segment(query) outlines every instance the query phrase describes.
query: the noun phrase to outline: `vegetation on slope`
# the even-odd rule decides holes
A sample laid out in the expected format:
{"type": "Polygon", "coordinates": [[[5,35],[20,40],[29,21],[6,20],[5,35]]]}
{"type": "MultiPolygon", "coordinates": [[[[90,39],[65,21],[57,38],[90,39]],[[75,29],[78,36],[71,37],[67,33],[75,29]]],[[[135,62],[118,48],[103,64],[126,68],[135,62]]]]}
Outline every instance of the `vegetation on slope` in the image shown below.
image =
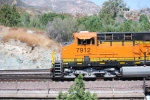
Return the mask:
{"type": "Polygon", "coordinates": [[[0,24],[8,26],[17,26],[33,28],[37,28],[42,29],[47,31],[46,34],[49,37],[59,42],[70,41],[72,40],[72,33],[75,32],[83,30],[89,31],[100,32],[145,32],[150,30],[150,22],[147,15],[143,13],[140,14],[140,18],[136,20],[129,20],[124,17],[124,13],[130,10],[124,2],[123,0],[109,0],[103,3],[103,7],[98,14],[89,16],[78,14],[75,16],[69,14],[59,13],[46,13],[42,15],[38,15],[32,16],[26,12],[24,13],[18,13],[15,6],[10,6],[6,4],[2,5],[0,9],[0,19],[0,24]],[[9,13],[10,11],[14,13],[9,13]]]}

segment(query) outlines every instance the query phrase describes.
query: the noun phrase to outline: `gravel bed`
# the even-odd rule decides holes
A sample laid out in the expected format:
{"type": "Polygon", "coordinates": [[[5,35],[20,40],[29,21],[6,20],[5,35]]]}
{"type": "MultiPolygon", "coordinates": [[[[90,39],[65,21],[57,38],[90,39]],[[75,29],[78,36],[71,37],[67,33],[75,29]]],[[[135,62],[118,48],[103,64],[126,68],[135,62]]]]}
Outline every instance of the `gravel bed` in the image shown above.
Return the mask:
{"type": "MultiPolygon", "coordinates": [[[[29,91],[36,90],[41,90],[58,91],[67,91],[69,88],[73,83],[74,82],[56,82],[44,81],[38,82],[40,81],[35,82],[37,81],[21,82],[23,81],[17,82],[18,81],[11,82],[13,81],[8,82],[4,81],[6,82],[0,81],[0,91],[5,90],[18,90],[16,89],[23,90],[31,90],[29,91]]],[[[95,81],[93,82],[85,82],[85,85],[86,91],[101,91],[105,92],[112,91],[110,92],[115,91],[118,93],[120,93],[124,91],[125,93],[125,91],[130,92],[139,92],[143,91],[143,81],[95,81]]],[[[150,84],[150,81],[147,81],[146,84],[150,84]]]]}

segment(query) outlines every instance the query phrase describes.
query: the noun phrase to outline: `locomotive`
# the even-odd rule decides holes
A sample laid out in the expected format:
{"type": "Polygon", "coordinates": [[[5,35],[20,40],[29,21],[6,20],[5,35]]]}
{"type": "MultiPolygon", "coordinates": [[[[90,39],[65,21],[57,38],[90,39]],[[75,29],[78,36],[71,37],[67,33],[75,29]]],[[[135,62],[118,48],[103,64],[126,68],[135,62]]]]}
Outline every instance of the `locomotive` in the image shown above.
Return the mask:
{"type": "Polygon", "coordinates": [[[150,32],[95,32],[81,31],[83,32],[74,33],[73,36],[73,42],[66,42],[62,43],[61,48],[61,60],[56,60],[53,65],[53,71],[52,69],[53,77],[54,78],[75,78],[78,74],[82,74],[85,78],[93,78],[102,77],[106,78],[125,77],[149,77],[150,75],[150,32]]]}

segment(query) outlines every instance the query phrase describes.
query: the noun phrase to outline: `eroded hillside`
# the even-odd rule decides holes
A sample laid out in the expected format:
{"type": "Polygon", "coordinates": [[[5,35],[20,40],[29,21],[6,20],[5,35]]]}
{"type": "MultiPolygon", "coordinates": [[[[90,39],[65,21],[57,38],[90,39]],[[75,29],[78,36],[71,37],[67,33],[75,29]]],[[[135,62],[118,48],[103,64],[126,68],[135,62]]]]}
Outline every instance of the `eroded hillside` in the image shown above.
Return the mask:
{"type": "Polygon", "coordinates": [[[50,68],[51,66],[51,53],[54,52],[55,52],[55,56],[57,60],[58,59],[60,58],[60,54],[59,49],[60,51],[59,44],[54,42],[44,35],[44,31],[37,30],[33,29],[17,28],[12,28],[8,27],[0,26],[0,69],[15,69],[38,68],[50,68]]]}

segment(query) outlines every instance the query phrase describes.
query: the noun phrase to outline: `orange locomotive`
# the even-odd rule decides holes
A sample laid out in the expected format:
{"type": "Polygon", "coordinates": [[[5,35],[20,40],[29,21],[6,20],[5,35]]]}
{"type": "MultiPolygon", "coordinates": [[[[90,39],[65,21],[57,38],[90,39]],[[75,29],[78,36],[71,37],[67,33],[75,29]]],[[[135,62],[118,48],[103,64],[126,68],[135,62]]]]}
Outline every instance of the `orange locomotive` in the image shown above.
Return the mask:
{"type": "Polygon", "coordinates": [[[72,43],[63,43],[62,46],[62,53],[61,58],[63,58],[59,61],[55,61],[53,68],[53,77],[56,78],[75,78],[77,74],[82,74],[86,78],[107,77],[146,77],[150,76],[150,33],[146,32],[137,33],[125,32],[119,33],[121,32],[109,32],[105,33],[87,32],[81,32],[79,33],[75,33],[73,34],[74,40],[72,43]]]}

